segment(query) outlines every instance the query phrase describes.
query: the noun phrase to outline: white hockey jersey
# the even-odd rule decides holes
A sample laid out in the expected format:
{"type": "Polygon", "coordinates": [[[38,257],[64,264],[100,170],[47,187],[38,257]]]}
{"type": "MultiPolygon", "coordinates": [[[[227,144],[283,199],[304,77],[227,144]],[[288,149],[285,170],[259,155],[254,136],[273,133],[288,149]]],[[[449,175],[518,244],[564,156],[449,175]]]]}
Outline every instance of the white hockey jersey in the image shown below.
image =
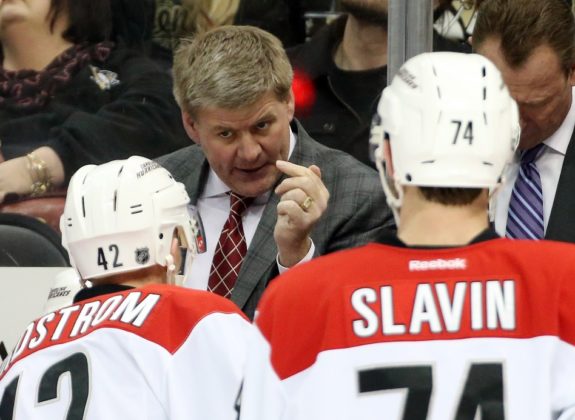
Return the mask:
{"type": "MultiPolygon", "coordinates": [[[[0,370],[0,420],[6,420],[155,419],[238,420],[240,416],[241,391],[250,353],[260,351],[253,348],[257,331],[233,303],[212,293],[162,285],[156,285],[101,296],[49,313],[29,325],[13,352],[0,370]]],[[[254,407],[247,403],[246,408],[251,419],[278,418],[257,400],[254,407]]],[[[269,400],[275,403],[282,400],[269,400]]]]}
{"type": "Polygon", "coordinates": [[[412,249],[375,244],[326,256],[290,270],[272,283],[260,301],[256,323],[271,345],[273,364],[291,401],[290,420],[426,420],[542,420],[575,418],[575,245],[560,243],[495,239],[459,248],[437,249],[412,249]]]}

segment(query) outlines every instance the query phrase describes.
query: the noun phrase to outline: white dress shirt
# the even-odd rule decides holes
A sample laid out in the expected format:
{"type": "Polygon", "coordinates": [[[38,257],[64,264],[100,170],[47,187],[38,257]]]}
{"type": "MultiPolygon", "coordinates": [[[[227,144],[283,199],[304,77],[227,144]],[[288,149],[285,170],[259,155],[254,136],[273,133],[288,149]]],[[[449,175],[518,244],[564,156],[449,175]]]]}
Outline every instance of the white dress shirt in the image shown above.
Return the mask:
{"type": "MultiPolygon", "coordinates": [[[[546,146],[535,163],[541,178],[543,197],[543,203],[544,225],[546,231],[555,196],[560,175],[566,151],[568,147],[575,125],[575,88],[572,88],[573,98],[569,112],[560,127],[547,139],[543,142],[546,146]]],[[[517,152],[512,163],[505,172],[504,179],[504,183],[501,187],[493,202],[492,214],[494,216],[495,228],[499,235],[505,236],[509,204],[514,184],[518,174],[520,163],[520,153],[517,152]]]]}
{"type": "MultiPolygon", "coordinates": [[[[184,285],[193,289],[207,290],[209,275],[215,251],[221,232],[230,212],[230,199],[227,193],[231,190],[218,176],[210,167],[210,169],[205,187],[198,200],[197,206],[204,225],[207,249],[205,253],[197,255],[192,262],[188,255],[186,260],[184,285]]],[[[247,248],[249,248],[269,198],[273,191],[269,191],[257,197],[242,215],[242,222],[247,248]]],[[[288,158],[292,153],[298,140],[290,129],[290,144],[288,158]]],[[[313,243],[308,253],[301,262],[310,261],[315,251],[313,243]]],[[[277,263],[280,273],[288,269],[277,263]]]]}

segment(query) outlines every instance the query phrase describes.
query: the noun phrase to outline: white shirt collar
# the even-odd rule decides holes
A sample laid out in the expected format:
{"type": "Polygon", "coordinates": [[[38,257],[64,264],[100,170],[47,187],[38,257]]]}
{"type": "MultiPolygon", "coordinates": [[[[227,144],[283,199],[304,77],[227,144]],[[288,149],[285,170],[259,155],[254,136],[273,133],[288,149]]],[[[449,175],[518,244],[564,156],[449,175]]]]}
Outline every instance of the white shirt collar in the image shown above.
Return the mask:
{"type": "Polygon", "coordinates": [[[572,90],[572,97],[570,109],[567,115],[564,119],[560,127],[548,138],[544,142],[546,146],[563,155],[565,155],[570,141],[575,124],[575,86],[572,90]]]}
{"type": "MultiPolygon", "coordinates": [[[[230,189],[219,177],[211,167],[210,168],[206,185],[201,195],[201,198],[207,198],[219,196],[228,193],[230,189]]],[[[288,159],[290,158],[297,142],[297,138],[291,129],[290,130],[289,148],[288,159]]],[[[266,197],[269,195],[269,191],[261,195],[266,197]]],[[[255,199],[259,202],[259,197],[255,199]]]]}

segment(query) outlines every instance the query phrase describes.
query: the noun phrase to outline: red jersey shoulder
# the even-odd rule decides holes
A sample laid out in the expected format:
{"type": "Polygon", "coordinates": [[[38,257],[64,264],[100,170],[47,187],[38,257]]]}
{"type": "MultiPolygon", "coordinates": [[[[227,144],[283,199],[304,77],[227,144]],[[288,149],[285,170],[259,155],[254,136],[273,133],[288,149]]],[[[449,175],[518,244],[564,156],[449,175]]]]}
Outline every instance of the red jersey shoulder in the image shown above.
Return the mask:
{"type": "Polygon", "coordinates": [[[158,294],[162,296],[162,305],[170,306],[181,312],[178,319],[183,321],[184,324],[192,325],[196,323],[207,315],[214,313],[235,313],[247,320],[247,318],[239,308],[231,301],[213,293],[181,287],[165,285],[153,285],[140,289],[149,294],[158,294]]]}
{"type": "Polygon", "coordinates": [[[172,354],[182,345],[200,321],[216,313],[237,315],[247,320],[238,308],[228,300],[208,292],[196,291],[173,286],[154,285],[141,288],[132,289],[118,293],[102,295],[49,313],[29,324],[15,348],[10,358],[10,364],[44,348],[77,340],[101,329],[118,330],[137,335],[162,347],[172,354]]]}
{"type": "Polygon", "coordinates": [[[330,254],[293,268],[273,281],[264,294],[257,312],[268,315],[273,312],[275,316],[285,316],[293,319],[293,306],[307,313],[324,304],[334,305],[342,287],[360,287],[365,283],[377,282],[418,281],[427,281],[431,278],[453,277],[471,280],[475,277],[494,275],[503,277],[511,275],[528,279],[532,287],[547,288],[547,294],[562,287],[563,279],[575,274],[575,264],[570,263],[575,257],[575,245],[549,241],[525,241],[500,238],[460,247],[432,248],[416,248],[400,247],[374,243],[359,247],[330,254]]]}
{"type": "Polygon", "coordinates": [[[430,274],[444,276],[457,275],[462,272],[469,276],[506,273],[521,273],[536,272],[540,275],[530,275],[533,281],[545,282],[552,275],[557,278],[575,270],[575,265],[571,263],[575,255],[575,245],[550,241],[521,241],[500,238],[460,247],[432,248],[405,248],[375,243],[322,256],[302,265],[294,267],[274,280],[265,292],[260,304],[260,312],[265,311],[267,307],[275,307],[276,299],[299,302],[299,304],[317,305],[319,299],[330,299],[331,293],[336,293],[343,284],[361,283],[370,279],[386,279],[392,282],[398,276],[425,280],[430,274]]]}
{"type": "Polygon", "coordinates": [[[166,348],[169,352],[174,353],[184,342],[199,322],[215,314],[236,315],[249,322],[247,318],[235,304],[229,300],[210,292],[190,289],[182,287],[162,285],[153,285],[142,290],[151,295],[158,294],[162,296],[159,302],[157,310],[151,313],[149,318],[140,335],[166,348]]]}
{"type": "Polygon", "coordinates": [[[263,296],[256,323],[272,346],[272,362],[283,379],[311,364],[319,351],[387,341],[415,341],[480,337],[530,337],[542,335],[555,335],[572,343],[575,331],[557,330],[557,319],[560,307],[575,304],[575,281],[572,288],[561,279],[572,278],[575,269],[570,261],[575,257],[575,245],[539,241],[513,241],[505,239],[497,239],[461,247],[434,249],[416,249],[374,244],[322,257],[292,270],[276,280],[277,284],[263,296]]]}
{"type": "Polygon", "coordinates": [[[337,288],[337,284],[332,281],[334,277],[342,277],[341,273],[347,268],[358,265],[370,260],[372,255],[373,249],[372,244],[351,249],[343,250],[318,257],[306,263],[296,266],[274,279],[266,289],[262,297],[260,305],[262,309],[266,306],[270,306],[266,302],[269,300],[275,300],[275,297],[279,295],[283,299],[294,299],[299,301],[302,299],[314,300],[318,296],[315,294],[321,292],[321,296],[326,296],[330,288],[337,288]]]}

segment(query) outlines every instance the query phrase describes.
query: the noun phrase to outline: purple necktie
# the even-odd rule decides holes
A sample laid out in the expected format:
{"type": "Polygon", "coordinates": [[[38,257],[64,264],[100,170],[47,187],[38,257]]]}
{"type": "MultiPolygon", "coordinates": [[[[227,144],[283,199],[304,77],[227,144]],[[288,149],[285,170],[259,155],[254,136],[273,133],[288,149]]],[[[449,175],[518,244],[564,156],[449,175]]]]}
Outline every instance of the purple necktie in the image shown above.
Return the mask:
{"type": "Polygon", "coordinates": [[[544,150],[544,144],[542,143],[533,148],[523,152],[521,158],[521,162],[518,175],[514,185],[509,205],[507,225],[506,228],[506,236],[515,239],[542,239],[544,235],[543,200],[543,196],[540,175],[536,166],[535,162],[544,150]]]}

